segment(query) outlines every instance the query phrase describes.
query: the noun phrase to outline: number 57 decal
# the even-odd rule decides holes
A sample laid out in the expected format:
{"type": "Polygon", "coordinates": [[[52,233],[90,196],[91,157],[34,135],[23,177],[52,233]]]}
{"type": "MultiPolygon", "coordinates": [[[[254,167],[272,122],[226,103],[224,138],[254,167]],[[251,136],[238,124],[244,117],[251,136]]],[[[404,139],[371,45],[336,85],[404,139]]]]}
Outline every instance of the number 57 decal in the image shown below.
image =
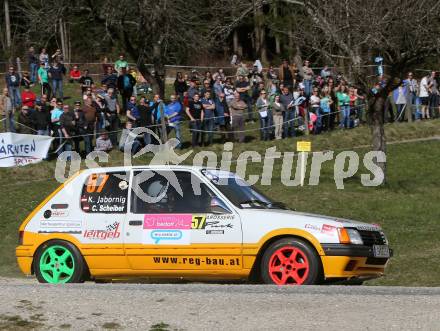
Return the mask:
{"type": "Polygon", "coordinates": [[[205,229],[206,223],[206,216],[200,215],[202,216],[193,216],[192,219],[192,229],[205,229]]]}

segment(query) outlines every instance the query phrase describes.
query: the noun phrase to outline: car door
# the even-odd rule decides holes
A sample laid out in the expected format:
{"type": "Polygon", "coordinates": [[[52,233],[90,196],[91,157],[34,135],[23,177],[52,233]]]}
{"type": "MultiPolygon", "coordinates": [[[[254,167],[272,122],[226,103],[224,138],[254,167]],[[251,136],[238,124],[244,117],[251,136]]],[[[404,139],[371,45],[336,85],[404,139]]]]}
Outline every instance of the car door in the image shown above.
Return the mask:
{"type": "Polygon", "coordinates": [[[83,228],[80,240],[82,244],[82,249],[90,269],[125,269],[129,268],[123,249],[123,238],[126,214],[128,203],[129,181],[129,172],[123,171],[113,171],[109,172],[96,170],[98,171],[88,174],[85,178],[80,197],[80,208],[82,212],[83,228]]]}
{"type": "Polygon", "coordinates": [[[192,270],[196,271],[221,270],[226,273],[242,270],[242,258],[241,254],[242,238],[241,222],[238,214],[214,193],[209,187],[209,183],[204,182],[195,172],[178,170],[164,170],[159,171],[145,170],[133,171],[132,186],[130,193],[130,209],[127,215],[128,219],[125,240],[125,250],[129,263],[133,269],[157,270],[192,270]]]}

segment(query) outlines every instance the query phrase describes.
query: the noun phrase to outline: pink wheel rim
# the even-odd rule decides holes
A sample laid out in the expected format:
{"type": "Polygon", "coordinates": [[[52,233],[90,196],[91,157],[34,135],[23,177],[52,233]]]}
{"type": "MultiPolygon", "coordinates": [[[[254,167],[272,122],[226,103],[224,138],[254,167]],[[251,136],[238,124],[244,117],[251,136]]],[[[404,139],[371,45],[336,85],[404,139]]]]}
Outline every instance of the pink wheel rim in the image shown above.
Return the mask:
{"type": "Polygon", "coordinates": [[[292,246],[284,246],[273,253],[269,261],[269,274],[274,283],[278,285],[300,285],[304,283],[309,273],[309,262],[303,251],[296,247],[292,246]]]}

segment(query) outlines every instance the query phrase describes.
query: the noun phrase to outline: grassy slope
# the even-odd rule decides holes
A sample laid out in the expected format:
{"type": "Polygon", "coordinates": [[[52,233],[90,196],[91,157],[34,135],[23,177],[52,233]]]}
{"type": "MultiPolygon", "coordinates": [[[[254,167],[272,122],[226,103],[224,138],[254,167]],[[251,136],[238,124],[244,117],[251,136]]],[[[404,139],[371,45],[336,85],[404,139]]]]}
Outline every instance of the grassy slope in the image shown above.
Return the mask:
{"type": "MultiPolygon", "coordinates": [[[[387,154],[388,162],[388,184],[380,188],[363,187],[360,183],[360,172],[346,182],[345,190],[337,190],[333,178],[333,162],[326,162],[322,170],[319,186],[287,187],[280,185],[279,173],[282,165],[280,161],[275,163],[275,172],[271,186],[261,187],[272,197],[298,210],[355,219],[372,223],[380,223],[385,229],[395,253],[384,278],[370,282],[370,284],[440,286],[440,243],[437,238],[440,231],[438,204],[440,197],[440,173],[438,169],[440,141],[424,141],[389,145],[387,154]]],[[[17,169],[0,169],[1,194],[0,205],[0,275],[19,276],[15,262],[14,251],[17,238],[17,228],[28,213],[59,184],[53,179],[55,162],[46,162],[17,169]]],[[[309,137],[313,142],[313,150],[349,150],[354,146],[364,146],[369,144],[370,137],[368,127],[345,131],[337,131],[329,134],[309,137]]],[[[420,138],[440,135],[440,120],[409,124],[398,124],[387,126],[388,141],[420,138]]],[[[295,140],[290,139],[276,142],[259,142],[254,131],[248,136],[252,141],[246,144],[236,145],[234,149],[234,158],[243,150],[255,150],[263,154],[265,149],[275,145],[278,151],[295,151],[295,140]]],[[[122,165],[122,155],[118,152],[112,152],[109,165],[122,165]]],[[[249,163],[249,173],[260,174],[263,166],[249,163]]],[[[148,163],[148,157],[143,156],[134,163],[144,164],[148,163]]],[[[218,144],[209,149],[218,152],[222,151],[222,145],[218,144]]],[[[367,152],[366,147],[357,149],[360,154],[367,152]]]]}

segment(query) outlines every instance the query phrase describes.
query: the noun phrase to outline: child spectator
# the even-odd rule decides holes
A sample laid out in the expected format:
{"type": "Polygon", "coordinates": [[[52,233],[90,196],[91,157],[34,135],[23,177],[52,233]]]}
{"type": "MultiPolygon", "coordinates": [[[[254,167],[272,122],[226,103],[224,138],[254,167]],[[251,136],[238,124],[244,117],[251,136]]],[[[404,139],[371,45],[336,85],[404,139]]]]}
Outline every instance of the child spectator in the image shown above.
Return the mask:
{"type": "Polygon", "coordinates": [[[95,151],[103,151],[107,152],[112,150],[113,147],[111,141],[108,136],[107,131],[103,130],[101,132],[100,130],[100,135],[96,140],[96,144],[95,151]]]}

